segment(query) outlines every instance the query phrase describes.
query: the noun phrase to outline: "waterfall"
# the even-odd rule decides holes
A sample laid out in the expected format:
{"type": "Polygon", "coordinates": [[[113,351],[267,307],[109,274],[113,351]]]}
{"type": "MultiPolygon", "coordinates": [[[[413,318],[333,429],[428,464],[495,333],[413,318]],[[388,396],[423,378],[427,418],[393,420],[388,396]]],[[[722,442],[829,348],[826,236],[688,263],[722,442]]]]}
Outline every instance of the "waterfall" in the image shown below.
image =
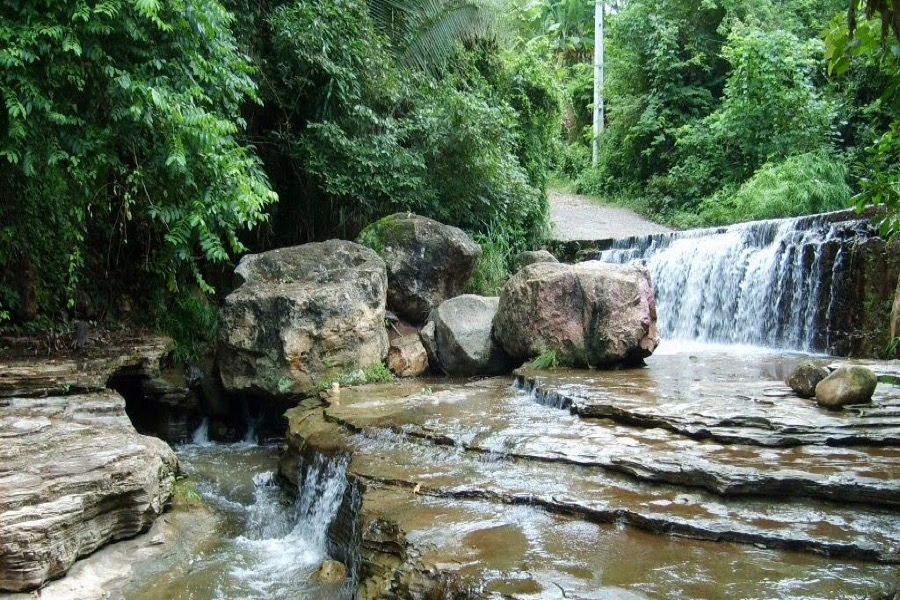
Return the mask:
{"type": "Polygon", "coordinates": [[[243,551],[243,556],[230,567],[230,575],[265,597],[276,597],[279,590],[290,589],[297,582],[306,581],[310,570],[328,556],[327,532],[341,505],[347,485],[346,472],[348,461],[344,458],[337,459],[316,455],[311,465],[300,464],[298,494],[292,505],[287,502],[273,472],[263,472],[254,476],[254,502],[246,508],[246,530],[234,541],[243,551]]]}
{"type": "Polygon", "coordinates": [[[203,417],[197,428],[193,433],[191,443],[195,445],[199,445],[203,446],[211,444],[209,437],[209,417],[203,417]]]}
{"type": "Polygon", "coordinates": [[[301,463],[298,497],[295,507],[297,516],[297,523],[293,533],[310,547],[325,555],[327,548],[327,535],[328,529],[337,514],[343,500],[347,485],[346,471],[348,464],[348,458],[329,458],[317,453],[311,465],[306,466],[301,463]]]}
{"type": "Polygon", "coordinates": [[[697,230],[618,240],[596,256],[599,260],[616,263],[641,262],[650,269],[656,292],[659,331],[664,339],[755,345],[812,352],[827,352],[831,346],[842,291],[852,284],[849,243],[871,234],[869,222],[862,219],[836,220],[838,213],[812,217],[754,222],[719,228],[697,230]]]}

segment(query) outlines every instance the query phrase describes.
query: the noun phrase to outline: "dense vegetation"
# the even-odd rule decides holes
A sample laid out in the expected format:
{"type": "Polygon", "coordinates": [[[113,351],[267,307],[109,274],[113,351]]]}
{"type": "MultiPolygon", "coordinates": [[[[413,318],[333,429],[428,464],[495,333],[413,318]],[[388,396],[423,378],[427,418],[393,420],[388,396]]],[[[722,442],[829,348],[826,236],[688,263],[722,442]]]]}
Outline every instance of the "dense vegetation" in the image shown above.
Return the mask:
{"type": "Polygon", "coordinates": [[[229,268],[242,252],[335,237],[352,238],[365,224],[393,211],[413,211],[465,228],[486,248],[475,287],[494,291],[515,251],[537,245],[547,231],[546,185],[551,176],[575,179],[582,190],[620,199],[673,224],[688,226],[815,212],[873,200],[900,208],[900,17],[893,1],[869,0],[847,13],[845,0],[608,0],[606,122],[597,167],[590,166],[593,33],[593,2],[586,0],[529,0],[500,5],[468,0],[0,0],[0,322],[47,324],[64,319],[136,319],[167,329],[193,345],[214,329],[215,313],[209,297],[227,286],[229,268]]]}
{"type": "MultiPolygon", "coordinates": [[[[884,202],[897,207],[900,147],[896,141],[900,116],[900,43],[892,34],[898,19],[887,1],[870,1],[865,17],[853,7],[848,27],[847,1],[773,0],[628,0],[608,15],[606,97],[608,121],[601,140],[599,165],[589,166],[589,131],[574,137],[559,166],[585,191],[625,199],[657,218],[679,226],[696,226],[817,212],[847,207],[855,193],[859,202],[884,202]]],[[[582,76],[582,87],[572,90],[571,103],[581,110],[589,81],[582,76]]],[[[584,61],[574,61],[562,60],[572,82],[584,71],[584,61]]],[[[575,121],[584,125],[584,110],[575,121]]]]}
{"type": "Polygon", "coordinates": [[[546,228],[547,147],[555,137],[558,107],[555,83],[536,57],[497,38],[499,15],[469,2],[368,3],[363,0],[64,0],[4,0],[0,5],[0,92],[4,107],[0,122],[0,321],[120,318],[141,313],[184,338],[210,328],[209,296],[240,252],[336,237],[352,238],[362,226],[392,211],[409,210],[460,226],[494,245],[487,250],[499,272],[480,276],[484,286],[493,285],[510,252],[539,242],[546,228]]]}

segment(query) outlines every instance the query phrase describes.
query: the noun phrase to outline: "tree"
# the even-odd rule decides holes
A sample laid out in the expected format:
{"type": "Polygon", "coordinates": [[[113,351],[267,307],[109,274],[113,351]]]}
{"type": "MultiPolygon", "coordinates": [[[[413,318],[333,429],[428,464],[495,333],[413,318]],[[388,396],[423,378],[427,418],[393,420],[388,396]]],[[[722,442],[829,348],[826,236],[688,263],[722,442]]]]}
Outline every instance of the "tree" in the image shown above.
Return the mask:
{"type": "Polygon", "coordinates": [[[856,169],[860,192],[855,198],[860,209],[868,204],[885,204],[889,214],[881,221],[882,234],[896,236],[900,230],[900,0],[867,0],[863,2],[852,0],[846,19],[834,18],[826,34],[826,56],[829,62],[829,74],[838,77],[848,77],[855,70],[865,70],[880,74],[884,83],[881,94],[872,104],[873,121],[875,130],[856,169]],[[861,4],[865,7],[864,20],[858,20],[858,9],[861,4]]]}
{"type": "Polygon", "coordinates": [[[241,107],[256,96],[250,64],[240,52],[231,33],[232,15],[216,0],[6,0],[0,6],[0,97],[4,103],[0,126],[0,304],[14,308],[22,305],[22,294],[14,284],[13,270],[25,268],[35,273],[39,309],[52,315],[58,308],[73,308],[86,265],[93,279],[135,278],[135,269],[161,276],[174,291],[188,277],[210,293],[202,268],[205,262],[223,262],[244,249],[237,234],[265,219],[264,208],[275,199],[252,149],[241,143],[241,107]]]}

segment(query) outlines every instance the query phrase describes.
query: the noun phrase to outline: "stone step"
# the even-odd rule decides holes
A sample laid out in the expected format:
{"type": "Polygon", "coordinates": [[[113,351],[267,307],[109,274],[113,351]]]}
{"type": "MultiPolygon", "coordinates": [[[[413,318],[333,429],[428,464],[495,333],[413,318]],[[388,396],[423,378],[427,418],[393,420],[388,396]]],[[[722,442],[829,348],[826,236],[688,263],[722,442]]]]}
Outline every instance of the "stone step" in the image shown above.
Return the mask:
{"type": "MultiPolygon", "coordinates": [[[[882,486],[847,471],[847,448],[832,448],[842,462],[831,466],[825,446],[821,455],[810,454],[810,461],[821,472],[781,469],[772,457],[755,465],[747,459],[743,468],[715,461],[720,445],[675,438],[670,432],[635,430],[628,436],[620,424],[611,429],[541,406],[496,378],[460,386],[390,384],[343,391],[324,411],[324,419],[357,433],[346,442],[354,457],[351,470],[363,479],[405,486],[439,497],[486,498],[505,504],[529,504],[599,522],[619,522],[657,533],[672,533],[699,539],[722,540],[885,562],[900,562],[900,516],[895,511],[860,505],[848,506],[803,499],[741,496],[727,497],[701,489],[710,486],[711,476],[694,483],[682,472],[683,485],[658,485],[652,480],[663,478],[653,468],[667,460],[670,472],[679,473],[680,463],[725,480],[733,492],[742,488],[763,496],[773,489],[787,495],[791,480],[813,482],[836,496],[856,489],[854,499],[863,502],[865,492],[884,499],[896,494],[895,483],[885,476],[882,486]],[[616,466],[618,459],[627,459],[642,468],[616,466]]],[[[768,452],[793,452],[797,449],[764,448],[768,452]]],[[[860,468],[868,464],[869,457],[859,454],[860,468]]]]}

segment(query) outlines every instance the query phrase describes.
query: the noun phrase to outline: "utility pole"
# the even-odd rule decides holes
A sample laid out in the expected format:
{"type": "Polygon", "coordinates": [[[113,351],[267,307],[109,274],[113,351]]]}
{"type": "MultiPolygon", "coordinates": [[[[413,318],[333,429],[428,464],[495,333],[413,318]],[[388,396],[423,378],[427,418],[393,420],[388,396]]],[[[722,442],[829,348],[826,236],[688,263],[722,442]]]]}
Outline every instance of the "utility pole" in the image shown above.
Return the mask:
{"type": "Polygon", "coordinates": [[[592,165],[597,167],[599,155],[599,139],[604,127],[605,114],[604,109],[604,99],[602,90],[604,83],[604,22],[605,0],[595,0],[594,77],[594,103],[593,118],[592,165]]]}

